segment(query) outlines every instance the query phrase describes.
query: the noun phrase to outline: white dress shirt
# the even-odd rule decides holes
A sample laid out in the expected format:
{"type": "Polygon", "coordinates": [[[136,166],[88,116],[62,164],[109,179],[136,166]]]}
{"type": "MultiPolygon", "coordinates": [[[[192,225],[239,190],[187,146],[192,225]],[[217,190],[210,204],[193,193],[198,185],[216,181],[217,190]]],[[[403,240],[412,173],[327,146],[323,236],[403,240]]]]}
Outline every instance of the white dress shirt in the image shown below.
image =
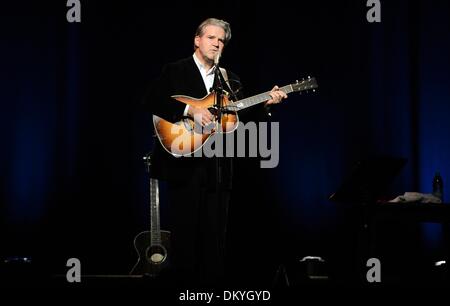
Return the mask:
{"type": "MultiPolygon", "coordinates": [[[[206,89],[209,94],[211,88],[212,88],[214,80],[214,67],[211,67],[207,72],[205,67],[200,61],[194,53],[193,56],[194,61],[196,64],[201,74],[206,89]]],[[[189,105],[186,105],[183,115],[187,116],[189,105]]]]}

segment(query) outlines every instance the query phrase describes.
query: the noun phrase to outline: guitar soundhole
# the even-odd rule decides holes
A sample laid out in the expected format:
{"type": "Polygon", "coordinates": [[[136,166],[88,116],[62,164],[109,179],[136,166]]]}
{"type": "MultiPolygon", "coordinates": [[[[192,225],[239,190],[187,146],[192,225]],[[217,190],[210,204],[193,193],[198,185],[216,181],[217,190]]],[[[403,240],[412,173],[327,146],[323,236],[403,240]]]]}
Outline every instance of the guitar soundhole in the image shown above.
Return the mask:
{"type": "Polygon", "coordinates": [[[167,253],[164,247],[159,245],[154,245],[156,246],[151,246],[151,247],[147,249],[147,254],[146,252],[147,260],[150,262],[156,264],[160,264],[164,262],[166,258],[167,254],[167,253]]]}

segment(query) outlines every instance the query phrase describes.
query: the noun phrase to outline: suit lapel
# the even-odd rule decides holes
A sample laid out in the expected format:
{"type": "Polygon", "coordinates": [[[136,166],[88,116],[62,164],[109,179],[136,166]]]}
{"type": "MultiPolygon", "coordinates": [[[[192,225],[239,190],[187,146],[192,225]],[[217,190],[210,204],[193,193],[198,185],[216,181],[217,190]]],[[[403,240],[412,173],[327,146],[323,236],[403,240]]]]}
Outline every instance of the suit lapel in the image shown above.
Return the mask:
{"type": "Polygon", "coordinates": [[[208,91],[205,86],[204,83],[203,79],[199,70],[192,56],[188,59],[187,65],[186,66],[188,75],[191,76],[192,94],[194,97],[201,98],[207,95],[208,91]]]}

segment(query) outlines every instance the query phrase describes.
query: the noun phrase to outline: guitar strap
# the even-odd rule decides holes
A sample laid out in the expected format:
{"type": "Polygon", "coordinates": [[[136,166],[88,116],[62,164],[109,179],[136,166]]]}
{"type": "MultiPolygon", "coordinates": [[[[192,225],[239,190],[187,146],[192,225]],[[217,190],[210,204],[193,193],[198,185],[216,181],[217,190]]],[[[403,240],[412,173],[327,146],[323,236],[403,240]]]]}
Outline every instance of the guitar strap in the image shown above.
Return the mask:
{"type": "Polygon", "coordinates": [[[223,76],[226,83],[227,83],[228,87],[230,87],[229,80],[228,82],[228,77],[226,69],[222,68],[220,68],[220,70],[223,76]]]}
{"type": "Polygon", "coordinates": [[[222,68],[220,68],[221,73],[227,86],[228,95],[229,94],[231,95],[233,91],[232,90],[231,85],[229,81],[228,76],[226,69],[222,68]]]}
{"type": "Polygon", "coordinates": [[[220,68],[221,73],[228,88],[226,89],[231,92],[232,92],[232,90],[231,85],[229,81],[228,76],[226,69],[222,68],[220,68]]]}

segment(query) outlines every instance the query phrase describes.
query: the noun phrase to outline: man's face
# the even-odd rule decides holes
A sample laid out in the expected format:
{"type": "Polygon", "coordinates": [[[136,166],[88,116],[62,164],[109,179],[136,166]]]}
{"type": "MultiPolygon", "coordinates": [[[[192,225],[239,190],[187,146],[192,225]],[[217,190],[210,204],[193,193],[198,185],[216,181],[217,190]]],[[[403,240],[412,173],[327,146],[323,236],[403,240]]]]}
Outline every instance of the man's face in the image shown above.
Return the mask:
{"type": "Polygon", "coordinates": [[[195,36],[195,45],[197,46],[200,53],[204,60],[210,63],[212,63],[219,52],[221,53],[224,47],[225,31],[221,27],[213,25],[207,25],[204,29],[202,36],[195,36]]]}

